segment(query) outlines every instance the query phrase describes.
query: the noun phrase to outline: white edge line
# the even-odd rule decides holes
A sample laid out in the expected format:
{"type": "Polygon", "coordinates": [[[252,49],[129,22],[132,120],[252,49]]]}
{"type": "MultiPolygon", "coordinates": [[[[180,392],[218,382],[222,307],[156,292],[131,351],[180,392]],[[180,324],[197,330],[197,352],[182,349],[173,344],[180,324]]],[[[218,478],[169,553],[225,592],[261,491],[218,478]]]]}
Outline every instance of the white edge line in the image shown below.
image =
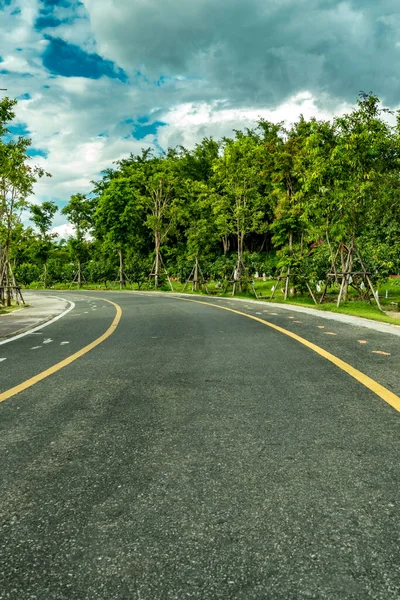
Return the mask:
{"type": "Polygon", "coordinates": [[[46,296],[48,297],[55,298],[64,302],[66,302],[71,306],[64,311],[55,317],[48,321],[38,326],[33,328],[14,336],[2,341],[0,341],[0,345],[3,345],[21,338],[42,329],[55,322],[67,314],[75,308],[75,303],[67,299],[53,296],[46,296]]]}

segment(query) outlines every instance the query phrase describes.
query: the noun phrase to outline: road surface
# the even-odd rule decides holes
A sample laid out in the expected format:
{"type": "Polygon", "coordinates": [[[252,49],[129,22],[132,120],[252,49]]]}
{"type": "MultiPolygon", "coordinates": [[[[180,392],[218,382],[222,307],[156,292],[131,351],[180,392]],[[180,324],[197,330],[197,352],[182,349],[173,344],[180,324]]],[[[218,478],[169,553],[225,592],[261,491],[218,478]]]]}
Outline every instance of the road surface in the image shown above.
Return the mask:
{"type": "Polygon", "coordinates": [[[399,412],[359,380],[300,341],[269,325],[275,325],[326,351],[377,382],[392,400],[400,395],[399,337],[277,309],[216,299],[193,302],[168,296],[122,293],[57,293],[76,304],[72,311],[45,328],[0,346],[0,427],[1,465],[0,492],[0,599],[76,600],[269,599],[371,599],[394,600],[400,599],[399,474],[399,412]]]}

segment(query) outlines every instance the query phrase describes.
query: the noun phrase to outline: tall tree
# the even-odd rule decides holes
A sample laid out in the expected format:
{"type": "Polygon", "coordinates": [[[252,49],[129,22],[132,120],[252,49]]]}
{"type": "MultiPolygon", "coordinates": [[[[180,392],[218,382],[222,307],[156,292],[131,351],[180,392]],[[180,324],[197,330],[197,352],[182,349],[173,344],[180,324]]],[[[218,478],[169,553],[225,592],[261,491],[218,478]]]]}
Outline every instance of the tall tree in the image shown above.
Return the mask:
{"type": "MultiPolygon", "coordinates": [[[[335,242],[341,261],[340,267],[342,275],[338,303],[347,299],[355,259],[364,271],[363,261],[357,244],[368,228],[371,218],[382,201],[382,191],[389,175],[397,171],[400,155],[395,133],[383,116],[386,110],[380,107],[379,99],[374,95],[361,93],[356,106],[351,113],[335,118],[333,125],[334,139],[330,146],[328,154],[321,150],[321,143],[314,148],[314,163],[310,164],[306,178],[306,185],[314,188],[314,200],[311,205],[319,209],[313,213],[326,216],[331,240],[335,242]]],[[[367,277],[372,292],[372,285],[367,277]]]]}
{"type": "Polygon", "coordinates": [[[235,236],[237,248],[237,258],[234,279],[239,282],[240,291],[244,268],[243,259],[245,236],[252,232],[259,232],[265,230],[264,213],[264,202],[265,198],[262,193],[262,170],[261,166],[263,149],[258,135],[251,131],[247,131],[247,135],[237,131],[235,140],[226,139],[223,148],[223,155],[215,161],[214,171],[217,184],[215,193],[212,198],[216,223],[225,239],[230,235],[235,236]]]}
{"type": "Polygon", "coordinates": [[[97,205],[93,219],[95,233],[108,250],[113,252],[117,251],[119,260],[119,282],[121,290],[125,285],[124,258],[124,251],[133,240],[135,236],[135,228],[138,221],[138,206],[136,198],[135,190],[129,177],[120,177],[116,176],[109,183],[97,199],[97,205]]]}
{"type": "Polygon", "coordinates": [[[67,205],[61,211],[62,214],[67,216],[68,220],[74,227],[74,236],[70,237],[69,244],[73,259],[77,261],[78,270],[77,275],[77,281],[78,289],[81,289],[82,277],[82,262],[87,258],[88,252],[88,245],[85,239],[93,224],[93,215],[95,206],[93,200],[87,198],[84,194],[77,193],[71,197],[67,205]]]}
{"type": "Polygon", "coordinates": [[[52,201],[46,201],[39,205],[34,204],[30,206],[31,215],[31,219],[39,231],[39,238],[36,252],[37,256],[43,265],[43,287],[47,288],[47,263],[50,252],[52,248],[51,240],[55,237],[55,234],[49,233],[53,223],[54,216],[57,211],[57,205],[52,201]]]}
{"type": "Polygon", "coordinates": [[[28,207],[28,197],[32,194],[34,184],[38,178],[48,174],[43,169],[36,166],[30,166],[29,162],[30,158],[27,153],[31,143],[30,139],[20,136],[16,140],[6,138],[9,131],[7,125],[15,116],[13,109],[16,104],[15,100],[4,98],[0,103],[0,218],[4,232],[4,248],[0,268],[1,283],[5,284],[7,305],[11,305],[11,283],[16,284],[10,264],[10,253],[13,228],[20,222],[22,211],[28,207]]]}

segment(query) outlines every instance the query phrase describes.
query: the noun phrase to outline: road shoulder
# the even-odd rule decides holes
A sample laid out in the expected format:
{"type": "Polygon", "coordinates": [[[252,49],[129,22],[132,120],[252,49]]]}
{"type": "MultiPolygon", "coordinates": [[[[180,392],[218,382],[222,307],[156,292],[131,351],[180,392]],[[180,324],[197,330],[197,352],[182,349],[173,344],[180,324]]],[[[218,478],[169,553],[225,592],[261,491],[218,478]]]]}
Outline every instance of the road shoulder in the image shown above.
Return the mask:
{"type": "Polygon", "coordinates": [[[0,341],[5,341],[14,336],[19,335],[36,327],[40,326],[53,319],[61,316],[72,306],[70,302],[56,295],[47,295],[29,291],[24,292],[25,301],[30,306],[12,312],[5,315],[0,315],[0,341]]]}

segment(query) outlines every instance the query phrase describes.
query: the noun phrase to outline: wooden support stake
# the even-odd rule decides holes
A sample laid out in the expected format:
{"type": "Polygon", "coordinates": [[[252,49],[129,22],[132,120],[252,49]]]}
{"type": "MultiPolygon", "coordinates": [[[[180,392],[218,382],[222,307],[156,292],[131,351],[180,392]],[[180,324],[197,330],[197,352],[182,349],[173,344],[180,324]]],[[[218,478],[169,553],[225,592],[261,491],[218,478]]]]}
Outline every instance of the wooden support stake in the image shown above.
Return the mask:
{"type": "Polygon", "coordinates": [[[314,294],[308,282],[306,282],[306,285],[309,292],[313,300],[316,305],[318,304],[314,294]]]}
{"type": "Polygon", "coordinates": [[[285,290],[284,294],[284,298],[285,302],[287,300],[289,284],[290,271],[290,267],[289,266],[288,271],[286,277],[285,290]]]}
{"type": "Polygon", "coordinates": [[[376,294],[375,293],[372,283],[369,277],[367,272],[360,254],[358,248],[356,248],[356,252],[359,259],[361,265],[364,271],[364,275],[371,290],[375,301],[380,311],[383,312],[379,299],[378,295],[376,294]]]}

